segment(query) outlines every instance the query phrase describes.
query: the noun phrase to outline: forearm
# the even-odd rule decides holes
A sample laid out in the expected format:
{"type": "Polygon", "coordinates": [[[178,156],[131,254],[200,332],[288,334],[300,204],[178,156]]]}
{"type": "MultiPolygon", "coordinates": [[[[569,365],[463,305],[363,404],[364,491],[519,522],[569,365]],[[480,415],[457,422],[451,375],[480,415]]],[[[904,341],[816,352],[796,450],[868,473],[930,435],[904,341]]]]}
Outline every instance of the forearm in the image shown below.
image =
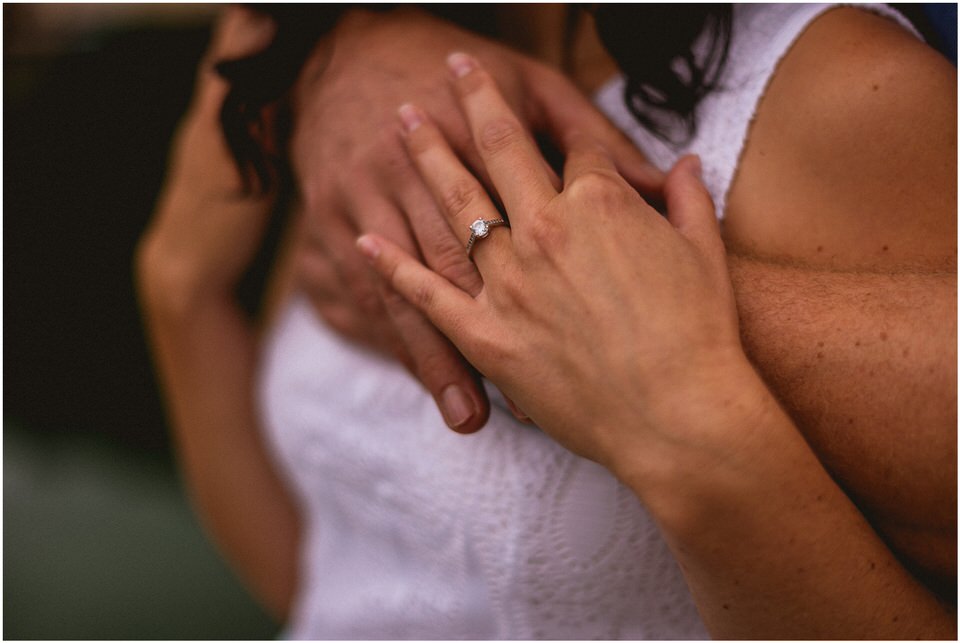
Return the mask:
{"type": "Polygon", "coordinates": [[[652,477],[625,478],[652,511],[681,566],[702,615],[712,635],[719,638],[833,638],[846,639],[901,638],[955,638],[955,617],[901,566],[851,502],[827,474],[786,415],[748,367],[742,376],[728,370],[716,384],[715,393],[729,386],[741,400],[745,389],[754,391],[756,404],[716,407],[711,415],[680,419],[677,423],[704,424],[703,417],[711,417],[708,429],[697,428],[695,446],[673,460],[675,466],[657,468],[652,477]]]}
{"type": "Polygon", "coordinates": [[[267,608],[280,619],[287,614],[296,585],[297,554],[300,524],[296,506],[267,453],[258,427],[254,402],[254,377],[257,352],[252,326],[229,296],[193,298],[187,304],[168,302],[175,287],[161,279],[142,278],[141,295],[154,355],[163,388],[183,474],[201,518],[214,540],[267,608]]]}
{"type": "Polygon", "coordinates": [[[731,255],[728,263],[736,292],[744,349],[827,469],[863,509],[892,545],[927,571],[955,583],[956,493],[956,357],[956,274],[913,274],[835,273],[779,265],[731,255]]]}

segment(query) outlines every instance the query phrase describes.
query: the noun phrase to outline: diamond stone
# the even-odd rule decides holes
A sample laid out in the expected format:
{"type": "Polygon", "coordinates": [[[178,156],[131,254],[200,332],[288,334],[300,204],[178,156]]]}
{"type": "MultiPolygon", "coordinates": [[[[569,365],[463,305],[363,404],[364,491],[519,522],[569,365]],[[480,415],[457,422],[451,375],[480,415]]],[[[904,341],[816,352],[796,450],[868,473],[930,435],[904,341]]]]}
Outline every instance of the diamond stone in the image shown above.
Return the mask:
{"type": "Polygon", "coordinates": [[[482,238],[486,236],[489,232],[489,226],[483,219],[478,219],[471,224],[470,225],[470,229],[477,237],[482,238]]]}

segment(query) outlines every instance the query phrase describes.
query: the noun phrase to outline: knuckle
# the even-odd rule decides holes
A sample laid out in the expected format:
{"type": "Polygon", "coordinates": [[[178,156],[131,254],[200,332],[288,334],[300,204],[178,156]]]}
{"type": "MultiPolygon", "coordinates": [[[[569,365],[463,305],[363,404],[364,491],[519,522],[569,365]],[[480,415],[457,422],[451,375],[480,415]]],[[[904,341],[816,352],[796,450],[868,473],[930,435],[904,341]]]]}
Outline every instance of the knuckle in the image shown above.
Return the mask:
{"type": "Polygon", "coordinates": [[[433,307],[435,296],[435,292],[430,285],[422,283],[418,283],[412,288],[411,295],[411,302],[418,308],[422,310],[428,310],[433,307]]]}
{"type": "Polygon", "coordinates": [[[482,125],[479,132],[479,145],[482,150],[491,154],[495,154],[520,142],[524,134],[519,123],[513,119],[503,118],[498,118],[482,125]]]}
{"type": "Polygon", "coordinates": [[[569,234],[560,221],[541,212],[532,217],[529,226],[529,236],[537,249],[548,253],[557,251],[565,245],[569,234]]]}
{"type": "Polygon", "coordinates": [[[622,209],[631,199],[631,190],[619,175],[613,172],[594,170],[585,173],[577,177],[568,187],[565,192],[577,202],[585,204],[601,209],[622,209]]]}
{"type": "Polygon", "coordinates": [[[429,259],[432,268],[454,284],[472,293],[480,287],[482,283],[475,265],[468,259],[464,248],[457,239],[450,237],[442,240],[434,248],[429,259]]]}
{"type": "Polygon", "coordinates": [[[380,290],[380,296],[385,309],[390,317],[396,322],[401,322],[410,312],[410,304],[400,293],[390,286],[385,285],[380,290]]]}
{"type": "Polygon", "coordinates": [[[593,170],[577,176],[568,188],[573,196],[589,200],[599,200],[608,198],[611,194],[617,194],[623,190],[623,183],[619,176],[615,176],[608,172],[593,170]]]}
{"type": "Polygon", "coordinates": [[[442,194],[441,200],[441,204],[445,211],[452,216],[457,216],[475,202],[479,195],[479,189],[477,185],[471,182],[464,180],[459,180],[448,186],[442,194]]]}
{"type": "Polygon", "coordinates": [[[502,335],[494,334],[476,328],[468,333],[465,345],[470,354],[476,356],[476,361],[478,366],[482,365],[484,374],[495,377],[499,374],[509,370],[508,364],[513,356],[510,347],[502,335]]]}

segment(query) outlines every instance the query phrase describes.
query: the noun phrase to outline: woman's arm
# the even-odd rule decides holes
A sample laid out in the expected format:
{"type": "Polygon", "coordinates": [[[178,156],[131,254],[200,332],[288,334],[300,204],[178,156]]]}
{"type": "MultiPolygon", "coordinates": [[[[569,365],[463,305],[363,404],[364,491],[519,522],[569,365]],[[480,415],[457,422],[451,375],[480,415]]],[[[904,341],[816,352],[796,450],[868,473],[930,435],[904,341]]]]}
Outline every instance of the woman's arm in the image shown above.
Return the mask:
{"type": "MultiPolygon", "coordinates": [[[[697,163],[687,158],[671,171],[665,188],[670,223],[645,204],[617,173],[606,152],[582,139],[573,145],[565,167],[563,191],[558,195],[541,169],[537,151],[524,136],[487,75],[466,57],[451,57],[456,87],[479,149],[510,217],[511,228],[496,227],[477,246],[473,256],[486,284],[476,298],[462,292],[381,238],[365,236],[359,247],[400,292],[428,314],[476,366],[510,395],[544,430],[573,451],[604,464],[634,490],[656,518],[681,565],[712,633],[718,636],[774,638],[845,637],[867,638],[954,637],[955,617],[901,565],[830,476],[748,362],[740,344],[736,306],[710,198],[697,178],[697,163]]],[[[473,218],[495,218],[497,211],[421,111],[406,106],[401,111],[412,156],[465,244],[473,218]]]]}
{"type": "Polygon", "coordinates": [[[257,423],[254,396],[257,344],[253,326],[235,302],[232,290],[260,241],[272,204],[272,198],[243,195],[241,182],[222,138],[218,115],[227,87],[211,68],[216,60],[241,54],[264,43],[271,26],[244,9],[230,8],[225,11],[210,50],[199,72],[194,101],[175,142],[169,175],[154,218],[138,249],[136,268],[141,304],[178,449],[178,455],[190,493],[211,536],[266,607],[278,618],[286,616],[295,587],[299,518],[294,503],[265,450],[257,423]]]}

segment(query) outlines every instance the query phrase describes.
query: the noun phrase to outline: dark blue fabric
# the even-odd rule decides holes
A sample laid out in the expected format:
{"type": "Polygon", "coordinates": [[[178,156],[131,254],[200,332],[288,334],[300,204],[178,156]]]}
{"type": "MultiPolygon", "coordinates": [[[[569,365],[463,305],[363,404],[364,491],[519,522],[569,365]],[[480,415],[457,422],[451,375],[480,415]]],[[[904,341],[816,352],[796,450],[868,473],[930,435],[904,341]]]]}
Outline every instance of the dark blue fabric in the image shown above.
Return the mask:
{"type": "Polygon", "coordinates": [[[924,3],[923,10],[940,39],[940,51],[956,66],[957,64],[957,22],[958,16],[956,3],[924,3]]]}

